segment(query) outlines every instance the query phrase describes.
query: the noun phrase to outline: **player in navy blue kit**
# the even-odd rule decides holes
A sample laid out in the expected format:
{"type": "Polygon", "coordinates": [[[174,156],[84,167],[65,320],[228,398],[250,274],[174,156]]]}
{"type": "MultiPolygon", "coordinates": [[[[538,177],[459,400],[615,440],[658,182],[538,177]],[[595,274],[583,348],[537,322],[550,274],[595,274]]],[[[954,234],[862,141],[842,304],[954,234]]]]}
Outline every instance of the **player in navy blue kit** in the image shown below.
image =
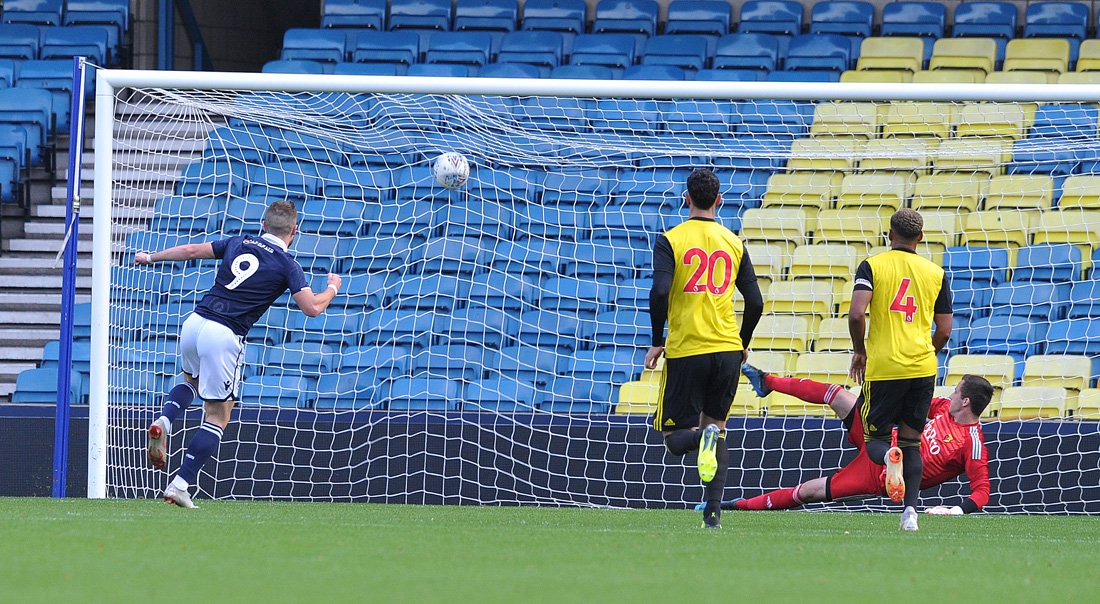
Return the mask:
{"type": "Polygon", "coordinates": [[[181,364],[185,380],[171,390],[159,416],[149,428],[147,450],[150,463],[159,470],[166,465],[166,441],[174,420],[197,398],[203,399],[203,423],[188,445],[181,467],[163,494],[164,501],[186,508],[195,508],[188,491],[205,462],[214,454],[229,422],[236,397],[244,351],[244,339],[251,327],[288,288],[300,310],[310,317],[322,314],[339,290],[341,278],[329,273],[327,289],[315,295],[308,286],[302,268],[287,251],[297,231],[297,213],[293,204],[284,200],[271,203],[265,213],[262,236],[243,235],[207,243],[183,245],[152,253],[140,252],[135,255],[135,264],[143,265],[164,261],[183,261],[201,259],[221,259],[214,284],[181,326],[180,340],[181,364]]]}

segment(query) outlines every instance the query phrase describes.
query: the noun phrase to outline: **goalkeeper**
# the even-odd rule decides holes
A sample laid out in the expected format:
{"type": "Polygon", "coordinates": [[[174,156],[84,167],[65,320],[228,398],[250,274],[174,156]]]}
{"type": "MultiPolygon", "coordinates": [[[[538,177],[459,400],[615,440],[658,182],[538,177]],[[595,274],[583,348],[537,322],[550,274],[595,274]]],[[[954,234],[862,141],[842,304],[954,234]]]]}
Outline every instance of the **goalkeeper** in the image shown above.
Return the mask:
{"type": "MultiPolygon", "coordinates": [[[[920,452],[924,464],[920,489],[930,488],[954,479],[965,471],[970,481],[970,496],[955,506],[936,506],[925,511],[931,514],[956,515],[975,512],[988,503],[990,495],[988,456],[978,418],[992,399],[993,387],[984,377],[965,375],[950,396],[933,398],[921,439],[920,452]]],[[[832,475],[814,479],[791,488],[781,489],[752,498],[721,502],[723,509],[750,510],[773,510],[794,508],[804,504],[860,497],[886,496],[884,468],[871,462],[868,456],[855,396],[841,385],[820,383],[810,380],[773,376],[747,364],[741,368],[757,394],[762,397],[774,391],[790,395],[812,404],[828,404],[848,430],[848,441],[860,450],[856,458],[832,475]]]]}

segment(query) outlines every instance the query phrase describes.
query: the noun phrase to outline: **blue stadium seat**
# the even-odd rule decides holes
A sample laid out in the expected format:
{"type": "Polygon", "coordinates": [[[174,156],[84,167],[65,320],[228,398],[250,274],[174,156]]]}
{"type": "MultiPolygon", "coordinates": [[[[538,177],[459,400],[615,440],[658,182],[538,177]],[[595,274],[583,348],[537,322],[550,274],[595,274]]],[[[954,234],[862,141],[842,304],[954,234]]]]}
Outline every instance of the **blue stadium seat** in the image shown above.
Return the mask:
{"type": "Polygon", "coordinates": [[[415,32],[402,31],[372,32],[359,33],[351,53],[351,58],[353,62],[376,63],[395,63],[407,66],[418,63],[420,55],[420,39],[415,32]]]}
{"type": "Polygon", "coordinates": [[[326,73],[326,69],[325,65],[319,62],[310,60],[274,60],[265,63],[260,71],[264,73],[303,74],[311,74],[318,75],[326,73]]]}
{"type": "Polygon", "coordinates": [[[293,28],[285,31],[280,58],[284,60],[306,60],[335,63],[344,61],[347,54],[347,37],[344,31],[338,30],[293,28]]]}
{"type": "Polygon", "coordinates": [[[758,33],[791,36],[801,33],[803,17],[803,5],[797,2],[780,0],[749,0],[742,5],[738,31],[742,33],[758,33]]]}
{"type": "Polygon", "coordinates": [[[502,39],[498,59],[499,63],[521,63],[530,64],[538,67],[543,76],[549,75],[551,69],[558,66],[561,62],[563,57],[563,41],[561,33],[548,31],[519,31],[506,34],[502,39]]]}
{"type": "Polygon", "coordinates": [[[716,69],[754,69],[769,72],[778,68],[780,57],[780,51],[778,38],[771,35],[755,33],[740,33],[724,36],[718,40],[712,65],[716,69]]]}
{"type": "Polygon", "coordinates": [[[1034,322],[1022,317],[1001,315],[975,319],[970,324],[969,329],[970,333],[966,345],[968,354],[1007,354],[1013,356],[1017,364],[1016,379],[1022,376],[1023,364],[1026,357],[1041,352],[1041,344],[1046,339],[1048,324],[1044,322],[1034,322]]]}
{"type": "Polygon", "coordinates": [[[489,32],[491,37],[491,56],[495,57],[499,51],[502,39],[505,34],[516,30],[518,22],[518,0],[456,0],[454,23],[453,29],[457,32],[466,31],[482,31],[489,32]]]}
{"type": "Polygon", "coordinates": [[[720,0],[674,0],[668,4],[668,12],[664,30],[666,34],[695,34],[716,38],[730,33],[732,18],[731,4],[720,0]]]}
{"type": "Polygon", "coordinates": [[[466,300],[470,287],[469,276],[431,274],[406,278],[399,283],[385,302],[386,306],[402,309],[432,310],[438,312],[448,312],[457,308],[460,303],[466,300]]]}
{"type": "Polygon", "coordinates": [[[390,345],[403,346],[412,350],[423,348],[430,344],[434,333],[435,313],[393,309],[381,309],[367,313],[364,320],[364,329],[362,340],[362,345],[390,345]]]}
{"type": "Polygon", "coordinates": [[[323,4],[321,23],[321,28],[346,28],[376,30],[385,30],[385,20],[387,9],[387,0],[326,0],[323,4]]]}
{"type": "MultiPolygon", "coordinates": [[[[168,286],[169,303],[175,302],[188,303],[197,301],[214,286],[216,272],[211,264],[206,267],[187,267],[171,276],[168,286]]],[[[180,317],[178,310],[170,313],[180,317]]]]}
{"type": "Polygon", "coordinates": [[[668,65],[634,65],[625,69],[622,75],[622,80],[683,80],[688,79],[688,71],[679,67],[668,65]]]}
{"type": "Polygon", "coordinates": [[[541,393],[540,399],[535,405],[541,410],[553,413],[601,413],[605,414],[611,412],[611,403],[613,388],[610,384],[589,379],[570,376],[557,376],[553,381],[549,392],[541,393]]]}
{"type": "Polygon", "coordinates": [[[254,126],[227,126],[214,129],[210,132],[208,141],[202,157],[220,159],[224,156],[254,163],[265,163],[271,156],[272,134],[267,130],[254,126]]]}
{"type": "Polygon", "coordinates": [[[1070,304],[1071,296],[1071,287],[1067,284],[1039,283],[1021,283],[1013,282],[1011,286],[998,288],[993,295],[991,304],[993,316],[1011,316],[1024,317],[1032,321],[1047,321],[1065,318],[1070,304]]]}
{"type": "Polygon", "coordinates": [[[298,408],[306,407],[310,403],[309,394],[315,390],[315,380],[294,376],[275,375],[251,376],[239,385],[239,402],[243,405],[255,405],[298,408]]]}
{"type": "Polygon", "coordinates": [[[536,238],[527,238],[520,241],[504,241],[498,244],[491,265],[493,269],[504,271],[513,275],[520,275],[535,278],[559,272],[562,259],[573,253],[574,242],[556,239],[536,238]]]}
{"type": "Polygon", "coordinates": [[[254,337],[259,342],[273,346],[277,346],[288,340],[288,331],[292,321],[291,314],[301,312],[296,308],[292,309],[285,306],[272,306],[256,323],[253,330],[249,334],[248,339],[250,343],[254,337]]]}
{"type": "MultiPolygon", "coordinates": [[[[316,377],[321,374],[333,372],[336,366],[336,360],[333,347],[314,341],[302,341],[300,337],[295,341],[271,347],[266,352],[264,362],[264,374],[291,376],[316,377]]],[[[290,315],[292,320],[306,315],[296,312],[290,315]]],[[[301,329],[301,322],[294,328],[301,329]]],[[[291,336],[295,335],[292,330],[291,336]]]]}
{"type": "Polygon", "coordinates": [[[130,0],[66,0],[62,23],[64,25],[83,25],[92,24],[113,26],[120,36],[129,29],[130,5],[130,0]]]}
{"type": "Polygon", "coordinates": [[[213,156],[188,164],[184,169],[174,188],[176,194],[186,196],[220,196],[243,197],[246,192],[247,178],[247,164],[231,157],[221,156],[213,156]]]}
{"type": "Polygon", "coordinates": [[[851,44],[845,37],[833,34],[809,34],[796,36],[791,40],[784,66],[785,70],[828,70],[840,72],[850,69],[852,65],[851,52],[851,44]]]}
{"type": "Polygon", "coordinates": [[[72,334],[74,339],[90,339],[91,319],[91,302],[75,304],[73,307],[73,329],[72,334]]]}
{"type": "Polygon", "coordinates": [[[761,81],[768,72],[755,69],[704,69],[696,73],[695,79],[699,81],[761,81]]]}
{"type": "Polygon", "coordinates": [[[1016,36],[1017,22],[1017,9],[1014,4],[1007,2],[964,2],[956,6],[952,30],[955,37],[989,37],[998,38],[1006,41],[1016,36]]]}
{"type": "Polygon", "coordinates": [[[778,101],[759,101],[743,104],[744,108],[735,108],[735,114],[741,116],[741,124],[737,130],[755,134],[786,135],[801,135],[808,131],[813,119],[814,104],[806,102],[776,100],[778,101]]]}
{"type": "Polygon", "coordinates": [[[664,65],[677,67],[694,72],[707,67],[708,59],[708,50],[706,37],[695,35],[663,35],[650,38],[645,43],[642,61],[642,65],[664,65]]]}
{"type": "Polygon", "coordinates": [[[20,178],[15,160],[8,158],[2,158],[0,161],[0,202],[12,202],[22,197],[18,193],[20,178]]]}
{"type": "Polygon", "coordinates": [[[389,172],[380,170],[366,170],[343,166],[333,166],[321,174],[321,195],[330,200],[360,201],[378,203],[388,200],[389,190],[392,185],[389,172]]]}
{"type": "Polygon", "coordinates": [[[635,38],[627,34],[610,34],[583,34],[577,37],[574,43],[570,63],[574,65],[594,65],[608,67],[617,75],[621,75],[621,71],[635,63],[636,51],[635,38]]]}
{"type": "Polygon", "coordinates": [[[807,70],[789,71],[788,70],[771,72],[765,76],[764,80],[770,82],[838,82],[840,79],[841,72],[829,70],[807,70]]]}
{"type": "MultiPolygon", "coordinates": [[[[1040,37],[1072,38],[1081,41],[1087,38],[1089,10],[1088,4],[1073,2],[1035,2],[1028,5],[1026,9],[1023,38],[1040,37]]],[[[1071,49],[1076,49],[1075,45],[1071,43],[1071,49]]]]}
{"type": "Polygon", "coordinates": [[[483,251],[480,237],[474,237],[449,237],[431,238],[423,248],[423,255],[420,259],[420,270],[425,274],[445,274],[470,276],[488,266],[487,250],[483,251]]]}
{"type": "Polygon", "coordinates": [[[534,384],[507,377],[495,377],[476,381],[467,386],[465,396],[464,411],[490,411],[503,412],[532,411],[536,393],[534,384]]]}
{"type": "Polygon", "coordinates": [[[258,234],[262,233],[261,224],[267,207],[266,203],[231,197],[227,203],[225,216],[222,225],[222,232],[227,236],[233,236],[243,234],[258,234]]]}
{"type": "Polygon", "coordinates": [[[409,264],[414,250],[422,241],[413,235],[404,234],[397,236],[371,236],[357,238],[353,243],[344,261],[341,265],[341,270],[345,272],[375,272],[399,270],[404,270],[409,264]]]}
{"type": "Polygon", "coordinates": [[[478,77],[491,78],[533,78],[548,77],[551,68],[541,68],[532,64],[518,63],[495,63],[487,65],[481,68],[478,73],[478,77]]]}
{"type": "MultiPolygon", "coordinates": [[[[300,312],[291,312],[289,321],[290,341],[311,344],[321,344],[331,347],[333,351],[343,347],[356,346],[363,329],[363,314],[357,311],[341,312],[335,308],[330,310],[316,317],[310,317],[300,312]]],[[[334,360],[331,366],[335,366],[334,360]]]]}
{"type": "MultiPolygon", "coordinates": [[[[510,239],[513,235],[514,212],[511,207],[503,205],[497,200],[488,200],[471,196],[470,198],[459,203],[449,205],[435,212],[431,229],[445,237],[467,237],[499,239],[510,239]]],[[[483,245],[489,245],[492,241],[484,241],[483,245]]]]}
{"type": "Polygon", "coordinates": [[[368,375],[373,379],[388,379],[407,374],[411,365],[410,348],[403,346],[377,345],[345,348],[338,353],[340,373],[351,372],[368,375]]]}
{"type": "MultiPolygon", "coordinates": [[[[652,328],[647,307],[643,309],[625,309],[603,312],[596,316],[596,329],[594,337],[597,346],[608,346],[621,347],[628,352],[627,358],[634,358],[630,355],[649,346],[652,340],[652,328]]],[[[641,368],[641,361],[637,358],[634,367],[641,368]]]]}
{"type": "Polygon", "coordinates": [[[543,309],[577,313],[582,316],[591,317],[611,303],[614,297],[614,289],[609,285],[589,280],[566,277],[549,278],[543,283],[540,304],[543,309]]]}
{"type": "Polygon", "coordinates": [[[649,306],[649,296],[652,285],[652,278],[643,278],[626,280],[618,285],[615,303],[616,308],[621,311],[644,311],[648,312],[649,306]]]}
{"type": "Polygon", "coordinates": [[[460,380],[466,382],[482,379],[485,368],[483,361],[483,347],[476,344],[441,344],[413,353],[411,360],[410,376],[421,378],[444,378],[450,380],[460,380]]]}
{"type": "Polygon", "coordinates": [[[1072,319],[1083,318],[1100,318],[1100,280],[1094,279],[1073,284],[1068,296],[1069,300],[1069,306],[1066,318],[1072,319]]]}
{"type": "Polygon", "coordinates": [[[37,25],[60,26],[62,21],[63,0],[6,0],[3,4],[3,23],[23,23],[37,25]]]}
{"type": "Polygon", "coordinates": [[[766,189],[767,178],[771,175],[766,172],[751,170],[721,170],[718,174],[721,185],[721,190],[724,205],[735,205],[746,209],[760,207],[762,199],[766,189]]]}
{"type": "Polygon", "coordinates": [[[568,170],[547,172],[544,181],[543,205],[552,205],[587,206],[592,207],[604,205],[608,198],[608,185],[613,176],[597,170],[568,170]]]}
{"type": "Polygon", "coordinates": [[[376,392],[379,386],[377,379],[373,374],[356,371],[341,371],[334,373],[328,373],[320,376],[317,381],[314,408],[319,409],[351,410],[374,409],[382,407],[374,401],[376,392]]]}
{"type": "Polygon", "coordinates": [[[1006,168],[1007,174],[1050,174],[1056,177],[1077,173],[1081,160],[1094,157],[1092,150],[1079,144],[1080,139],[1072,137],[1034,137],[1013,142],[1013,160],[1006,168]]]}
{"type": "Polygon", "coordinates": [[[420,30],[450,31],[454,13],[453,5],[450,0],[391,0],[390,6],[389,27],[390,31],[405,30],[420,30]]]}
{"type": "Polygon", "coordinates": [[[461,393],[461,384],[456,381],[443,378],[397,378],[377,393],[375,402],[385,406],[391,410],[420,411],[439,411],[458,410],[461,393]]]}
{"type": "Polygon", "coordinates": [[[471,306],[453,311],[450,315],[440,316],[436,330],[442,334],[440,338],[441,343],[459,344],[463,343],[477,345],[497,350],[506,344],[514,344],[510,328],[519,317],[511,315],[503,309],[477,305],[471,306]]]}
{"type": "Polygon", "coordinates": [[[307,273],[315,273],[324,274],[337,272],[341,260],[344,256],[344,251],[340,245],[341,240],[336,237],[319,235],[307,233],[298,233],[295,238],[290,248],[291,253],[307,273]]]}
{"type": "Polygon", "coordinates": [[[551,69],[550,78],[567,79],[587,79],[606,80],[615,79],[616,76],[622,74],[608,67],[597,65],[562,65],[551,69]]]}
{"type": "Polygon", "coordinates": [[[1095,137],[1097,133],[1098,118],[1100,111],[1095,104],[1070,104],[1045,104],[1038,107],[1028,134],[1029,137],[1095,137]]]}
{"type": "Polygon", "coordinates": [[[0,57],[21,60],[37,59],[40,43],[40,36],[38,27],[26,24],[5,24],[0,25],[0,57]]]}
{"type": "Polygon", "coordinates": [[[425,56],[426,63],[451,63],[478,67],[486,64],[490,61],[492,41],[491,36],[486,32],[479,31],[459,32],[441,32],[433,35],[429,41],[425,56]]]}
{"type": "MultiPolygon", "coordinates": [[[[523,343],[516,345],[502,348],[497,356],[497,370],[501,376],[527,383],[546,384],[553,378],[564,358],[553,346],[538,346],[523,343]]],[[[490,379],[496,377],[490,368],[490,379]]]]}
{"type": "Polygon", "coordinates": [[[642,246],[632,247],[629,239],[612,240],[604,238],[598,241],[577,243],[575,257],[566,260],[564,269],[567,276],[585,279],[595,279],[608,283],[614,283],[633,277],[637,267],[648,265],[652,250],[642,246]]]}
{"type": "Polygon", "coordinates": [[[189,232],[199,236],[218,229],[217,219],[221,217],[225,209],[224,199],[219,197],[209,197],[179,196],[166,196],[156,202],[154,217],[150,223],[150,229],[155,231],[183,233],[189,232]]]}
{"type": "Polygon", "coordinates": [[[360,234],[364,227],[365,203],[360,201],[324,197],[308,200],[299,210],[299,232],[335,236],[354,236],[360,234]]]}
{"type": "Polygon", "coordinates": [[[938,2],[905,1],[888,3],[883,7],[882,22],[880,32],[881,36],[910,36],[937,39],[943,37],[946,24],[946,10],[944,4],[938,2]]]}
{"type": "Polygon", "coordinates": [[[301,202],[319,192],[320,179],[319,173],[325,166],[298,159],[288,159],[250,167],[249,176],[250,182],[247,196],[251,200],[259,200],[266,204],[279,199],[289,199],[301,202]]]}
{"type": "Polygon", "coordinates": [[[27,131],[27,142],[30,153],[32,166],[44,165],[43,148],[47,142],[47,137],[53,130],[56,118],[52,111],[53,99],[52,93],[44,89],[22,88],[0,89],[0,121],[19,126],[27,131]]]}
{"type": "Polygon", "coordinates": [[[829,33],[860,39],[872,36],[874,17],[874,7],[870,2],[856,1],[829,0],[815,3],[812,9],[811,16],[810,33],[820,34],[829,33]]]}
{"type": "MultiPolygon", "coordinates": [[[[563,353],[577,351],[582,340],[587,341],[595,327],[591,321],[594,315],[582,317],[575,311],[555,312],[545,306],[548,300],[553,300],[556,306],[558,300],[548,293],[542,300],[545,309],[526,312],[521,314],[513,332],[520,343],[531,346],[556,348],[563,353]]],[[[576,302],[563,302],[568,306],[577,306],[576,302]]]]}
{"type": "MultiPolygon", "coordinates": [[[[488,307],[517,312],[533,309],[537,303],[539,293],[532,281],[524,277],[522,271],[510,272],[491,271],[476,275],[472,280],[468,296],[471,304],[482,304],[488,307]]],[[[498,248],[498,258],[500,258],[501,248],[515,249],[519,246],[510,242],[502,242],[498,248]]],[[[510,270],[508,264],[513,258],[500,259],[501,264],[494,263],[494,267],[510,270]]],[[[531,258],[521,257],[515,259],[518,264],[527,261],[531,258]]]]}
{"type": "Polygon", "coordinates": [[[989,284],[998,285],[1008,280],[1009,257],[1008,250],[1003,248],[951,247],[946,250],[943,260],[943,267],[953,280],[957,279],[975,281],[983,281],[989,284]]]}
{"type": "Polygon", "coordinates": [[[398,275],[390,273],[356,273],[343,276],[343,282],[340,293],[335,296],[332,303],[333,307],[341,307],[358,312],[380,308],[385,295],[394,286],[398,279],[398,275]]]}
{"type": "MultiPolygon", "coordinates": [[[[59,367],[43,367],[42,368],[30,369],[20,372],[16,380],[16,388],[12,395],[12,403],[50,404],[55,406],[58,401],[57,389],[59,367]]],[[[83,379],[80,373],[74,370],[71,374],[70,391],[71,401],[78,404],[82,403],[83,379]]]]}
{"type": "MultiPolygon", "coordinates": [[[[89,340],[74,340],[72,343],[71,353],[72,357],[73,369],[79,373],[85,375],[89,374],[90,370],[91,345],[89,340]]],[[[60,349],[60,345],[59,341],[55,340],[49,342],[44,346],[42,360],[42,367],[57,367],[59,363],[60,349]]]]}
{"type": "Polygon", "coordinates": [[[1042,281],[1056,283],[1063,283],[1079,280],[1082,276],[1082,256],[1081,251],[1077,246],[1070,244],[1037,244],[1019,249],[1017,257],[1016,266],[1013,271],[1013,281],[1042,281]]]}
{"type": "Polygon", "coordinates": [[[634,35],[639,42],[656,33],[659,10],[659,4],[654,0],[600,0],[597,4],[595,10],[595,18],[591,29],[591,33],[621,33],[634,35]]]}
{"type": "Polygon", "coordinates": [[[572,366],[567,370],[573,377],[618,384],[633,380],[642,369],[644,358],[644,348],[639,348],[612,346],[607,345],[605,341],[600,339],[598,331],[596,349],[579,351],[574,355],[572,366]]]}
{"type": "MultiPolygon", "coordinates": [[[[587,117],[595,102],[590,99],[562,97],[523,97],[515,108],[516,118],[523,122],[527,122],[537,127],[552,130],[572,132],[586,129],[588,124],[587,117]]],[[[559,66],[552,71],[551,78],[559,70],[564,68],[559,66]]]]}
{"type": "Polygon", "coordinates": [[[575,34],[583,34],[586,30],[585,26],[587,6],[584,0],[528,0],[524,5],[522,25],[522,30],[543,31],[554,31],[575,34]]]}
{"type": "MultiPolygon", "coordinates": [[[[596,101],[596,112],[592,114],[591,124],[594,130],[599,131],[620,132],[625,134],[642,135],[652,135],[663,127],[657,101],[648,99],[601,99],[596,101]]],[[[643,70],[636,71],[639,65],[627,69],[629,78],[624,73],[624,79],[645,79],[649,76],[655,79],[662,75],[643,70]]]]}
{"type": "Polygon", "coordinates": [[[84,56],[98,64],[106,64],[110,54],[110,34],[107,26],[86,25],[78,26],[45,27],[40,30],[39,59],[70,59],[74,56],[84,56]]]}
{"type": "Polygon", "coordinates": [[[343,152],[340,142],[331,138],[324,138],[304,133],[298,130],[287,130],[280,136],[276,137],[272,144],[272,151],[283,161],[290,159],[329,164],[347,164],[347,159],[343,152]]]}
{"type": "Polygon", "coordinates": [[[404,75],[407,68],[407,63],[337,63],[333,69],[333,73],[337,75],[376,75],[387,76],[404,75]]]}

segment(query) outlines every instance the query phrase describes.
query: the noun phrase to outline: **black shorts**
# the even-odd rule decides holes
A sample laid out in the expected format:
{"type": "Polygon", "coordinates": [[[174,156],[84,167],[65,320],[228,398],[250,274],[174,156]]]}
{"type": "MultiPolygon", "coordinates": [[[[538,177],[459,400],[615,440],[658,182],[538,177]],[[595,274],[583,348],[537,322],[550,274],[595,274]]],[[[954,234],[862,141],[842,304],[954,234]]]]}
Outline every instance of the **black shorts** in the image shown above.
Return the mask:
{"type": "Polygon", "coordinates": [[[928,377],[864,382],[861,393],[856,404],[863,422],[864,441],[879,440],[890,440],[893,426],[904,424],[917,431],[922,431],[926,422],[935,384],[935,377],[928,377]]]}
{"type": "Polygon", "coordinates": [[[700,412],[718,420],[725,420],[733,402],[739,380],[743,354],[740,350],[705,354],[671,359],[666,359],[657,411],[653,424],[657,431],[668,431],[698,426],[700,412]]]}

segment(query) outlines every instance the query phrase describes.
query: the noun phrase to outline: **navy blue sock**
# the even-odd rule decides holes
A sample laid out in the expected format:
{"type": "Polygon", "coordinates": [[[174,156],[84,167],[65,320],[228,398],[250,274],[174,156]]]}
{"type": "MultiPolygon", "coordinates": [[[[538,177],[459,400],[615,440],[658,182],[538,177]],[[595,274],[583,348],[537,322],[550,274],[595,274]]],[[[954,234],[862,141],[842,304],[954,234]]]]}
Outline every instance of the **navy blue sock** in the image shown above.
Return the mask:
{"type": "Polygon", "coordinates": [[[194,386],[187,382],[183,382],[174,386],[168,394],[161,411],[160,416],[166,419],[168,423],[167,428],[170,433],[172,423],[176,420],[179,414],[187,410],[197,396],[194,386]]]}
{"type": "Polygon", "coordinates": [[[198,474],[207,460],[216,452],[223,434],[222,429],[213,423],[204,421],[186,449],[183,462],[173,482],[179,488],[186,488],[191,485],[195,484],[198,474]]]}

